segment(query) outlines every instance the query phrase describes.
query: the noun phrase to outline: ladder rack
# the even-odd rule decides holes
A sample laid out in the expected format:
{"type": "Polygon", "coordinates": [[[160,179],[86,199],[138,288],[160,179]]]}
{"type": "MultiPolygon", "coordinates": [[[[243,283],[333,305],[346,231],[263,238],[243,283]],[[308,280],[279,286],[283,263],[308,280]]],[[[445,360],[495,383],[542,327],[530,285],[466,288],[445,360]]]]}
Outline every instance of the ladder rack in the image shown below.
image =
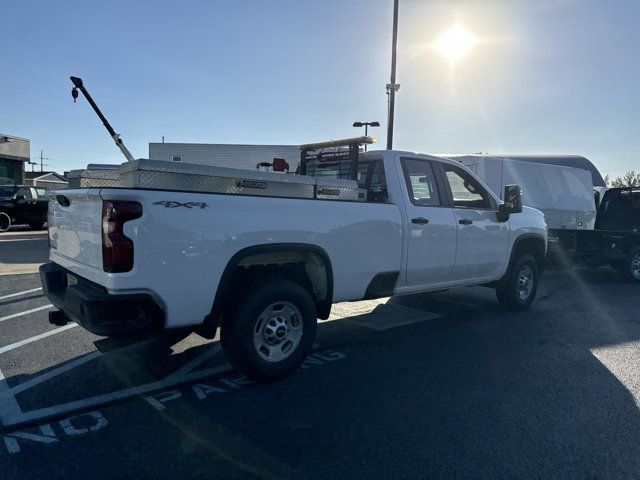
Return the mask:
{"type": "Polygon", "coordinates": [[[307,170],[307,162],[310,160],[316,160],[320,162],[345,161],[350,161],[349,179],[357,181],[358,170],[359,150],[360,145],[376,143],[376,139],[372,136],[363,136],[344,139],[306,144],[300,146],[301,154],[300,169],[299,173],[306,176],[307,170]],[[325,151],[327,148],[332,150],[325,151]]]}

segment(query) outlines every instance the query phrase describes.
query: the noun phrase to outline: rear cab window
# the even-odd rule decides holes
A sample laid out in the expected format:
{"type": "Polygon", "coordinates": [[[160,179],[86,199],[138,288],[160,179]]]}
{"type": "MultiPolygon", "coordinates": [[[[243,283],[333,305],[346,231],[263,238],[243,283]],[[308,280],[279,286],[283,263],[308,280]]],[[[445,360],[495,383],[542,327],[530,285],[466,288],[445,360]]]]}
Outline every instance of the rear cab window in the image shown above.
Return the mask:
{"type": "Polygon", "coordinates": [[[640,231],[640,189],[630,188],[631,189],[614,190],[610,190],[606,192],[598,211],[596,228],[608,230],[633,231],[640,231]]]}
{"type": "MultiPolygon", "coordinates": [[[[370,157],[361,157],[358,163],[358,168],[357,179],[359,188],[364,191],[367,202],[378,203],[388,203],[389,199],[384,166],[382,158],[370,157]]],[[[348,161],[342,161],[333,159],[326,161],[314,159],[308,162],[306,168],[306,175],[317,177],[321,177],[339,179],[350,179],[350,171],[351,163],[348,161]]]]}

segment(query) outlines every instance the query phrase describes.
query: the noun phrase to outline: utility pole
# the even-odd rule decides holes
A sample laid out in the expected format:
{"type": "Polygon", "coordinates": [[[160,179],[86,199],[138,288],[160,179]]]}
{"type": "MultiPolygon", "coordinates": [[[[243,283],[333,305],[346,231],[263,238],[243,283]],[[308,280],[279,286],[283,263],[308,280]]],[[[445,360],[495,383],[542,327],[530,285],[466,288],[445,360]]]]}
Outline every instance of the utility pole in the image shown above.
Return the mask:
{"type": "Polygon", "coordinates": [[[41,174],[43,171],[43,152],[41,149],[40,158],[40,162],[41,174]]]}
{"type": "Polygon", "coordinates": [[[395,95],[401,85],[396,84],[396,57],[397,37],[398,15],[398,8],[399,0],[394,0],[393,26],[392,43],[391,75],[390,79],[390,83],[386,85],[386,90],[388,97],[388,119],[387,142],[387,150],[391,150],[393,145],[394,114],[395,104],[395,95]]]}

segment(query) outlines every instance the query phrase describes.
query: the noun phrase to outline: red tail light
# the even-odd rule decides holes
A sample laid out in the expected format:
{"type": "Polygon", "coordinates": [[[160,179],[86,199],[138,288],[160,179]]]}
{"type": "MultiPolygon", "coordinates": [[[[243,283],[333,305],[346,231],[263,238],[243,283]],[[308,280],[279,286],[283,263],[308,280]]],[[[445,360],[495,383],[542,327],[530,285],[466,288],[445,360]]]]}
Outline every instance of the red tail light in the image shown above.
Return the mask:
{"type": "Polygon", "coordinates": [[[134,259],[134,249],[132,240],[124,235],[123,229],[126,222],[138,218],[142,215],[142,207],[139,203],[130,201],[117,201],[103,201],[102,208],[102,247],[103,267],[104,271],[112,273],[117,273],[130,271],[133,267],[134,259]]]}

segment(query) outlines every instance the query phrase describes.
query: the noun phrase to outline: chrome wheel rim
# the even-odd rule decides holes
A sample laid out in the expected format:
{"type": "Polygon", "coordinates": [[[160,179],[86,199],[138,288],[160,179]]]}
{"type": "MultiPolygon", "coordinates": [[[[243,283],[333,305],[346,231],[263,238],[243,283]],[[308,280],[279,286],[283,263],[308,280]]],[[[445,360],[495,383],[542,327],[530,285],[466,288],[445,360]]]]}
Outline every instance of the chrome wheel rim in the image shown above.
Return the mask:
{"type": "Polygon", "coordinates": [[[0,212],[0,231],[4,232],[8,230],[10,226],[11,222],[11,220],[9,216],[5,213],[4,212],[0,212]]]}
{"type": "Polygon", "coordinates": [[[303,331],[302,315],[299,309],[293,304],[289,302],[276,302],[264,309],[255,323],[253,340],[255,349],[261,359],[273,363],[282,361],[291,355],[296,349],[300,343],[303,331]]]}
{"type": "Polygon", "coordinates": [[[631,273],[633,277],[637,280],[640,280],[640,252],[637,252],[633,257],[631,261],[631,273]]]}
{"type": "Polygon", "coordinates": [[[521,300],[527,300],[533,290],[534,282],[534,275],[533,271],[530,266],[524,265],[520,270],[518,276],[516,290],[518,295],[521,300]]]}

